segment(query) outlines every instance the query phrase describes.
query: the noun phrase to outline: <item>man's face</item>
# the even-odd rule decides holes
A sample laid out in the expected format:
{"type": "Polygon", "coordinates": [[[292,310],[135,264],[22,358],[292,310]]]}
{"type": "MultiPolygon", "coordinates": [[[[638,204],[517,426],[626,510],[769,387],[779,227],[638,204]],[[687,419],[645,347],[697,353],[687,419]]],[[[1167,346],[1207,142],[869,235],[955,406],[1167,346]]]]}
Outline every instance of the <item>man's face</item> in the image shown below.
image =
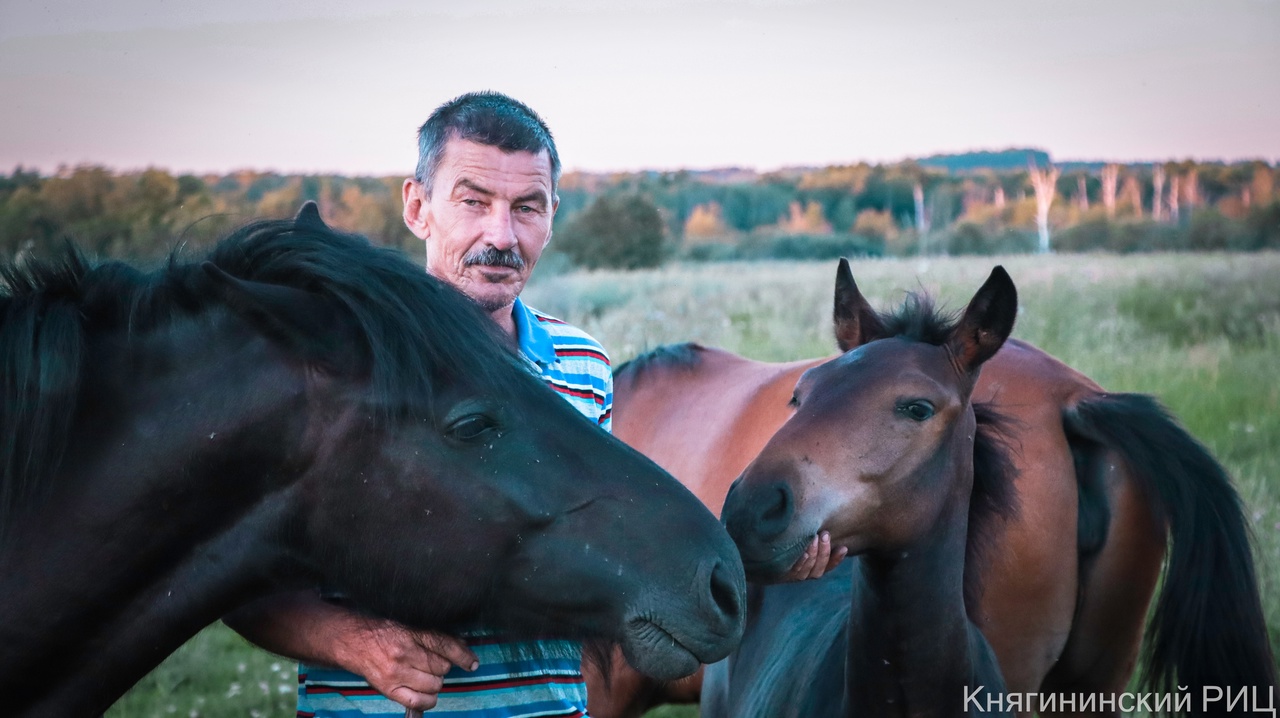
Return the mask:
{"type": "Polygon", "coordinates": [[[429,198],[422,184],[407,179],[403,189],[405,225],[427,244],[427,271],[459,288],[492,313],[510,307],[525,285],[536,262],[549,241],[558,198],[552,194],[551,165],[547,151],[507,153],[498,148],[452,137],[445,146],[429,198]]]}

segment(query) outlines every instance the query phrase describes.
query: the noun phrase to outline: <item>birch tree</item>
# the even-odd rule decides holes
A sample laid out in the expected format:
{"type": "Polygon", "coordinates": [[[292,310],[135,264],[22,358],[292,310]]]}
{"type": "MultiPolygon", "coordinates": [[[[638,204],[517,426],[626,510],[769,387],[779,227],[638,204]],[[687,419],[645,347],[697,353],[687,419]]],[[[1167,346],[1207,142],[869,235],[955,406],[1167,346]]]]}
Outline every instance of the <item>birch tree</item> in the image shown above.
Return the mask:
{"type": "Polygon", "coordinates": [[[1035,192],[1037,209],[1037,224],[1039,236],[1039,252],[1044,253],[1050,252],[1050,238],[1048,226],[1048,218],[1051,205],[1056,195],[1056,183],[1060,174],[1060,169],[1051,166],[1045,169],[1041,169],[1033,165],[1029,165],[1029,175],[1035,192]]]}
{"type": "Polygon", "coordinates": [[[1116,199],[1119,170],[1119,166],[1115,164],[1107,164],[1102,169],[1101,175],[1102,189],[1102,199],[1108,219],[1113,219],[1115,215],[1116,199]]]}
{"type": "Polygon", "coordinates": [[[1152,219],[1157,222],[1161,221],[1163,217],[1162,196],[1165,179],[1165,170],[1163,164],[1154,164],[1152,171],[1153,194],[1152,203],[1152,219]]]}

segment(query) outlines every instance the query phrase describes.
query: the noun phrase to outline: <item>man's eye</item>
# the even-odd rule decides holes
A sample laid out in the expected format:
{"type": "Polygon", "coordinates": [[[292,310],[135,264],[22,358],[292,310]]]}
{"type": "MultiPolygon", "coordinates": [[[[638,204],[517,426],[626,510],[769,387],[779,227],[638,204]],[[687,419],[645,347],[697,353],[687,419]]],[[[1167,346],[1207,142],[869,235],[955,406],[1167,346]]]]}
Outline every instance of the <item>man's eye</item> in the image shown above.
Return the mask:
{"type": "Polygon", "coordinates": [[[471,207],[477,207],[481,205],[481,201],[474,199],[465,199],[461,201],[464,204],[471,207]]]}

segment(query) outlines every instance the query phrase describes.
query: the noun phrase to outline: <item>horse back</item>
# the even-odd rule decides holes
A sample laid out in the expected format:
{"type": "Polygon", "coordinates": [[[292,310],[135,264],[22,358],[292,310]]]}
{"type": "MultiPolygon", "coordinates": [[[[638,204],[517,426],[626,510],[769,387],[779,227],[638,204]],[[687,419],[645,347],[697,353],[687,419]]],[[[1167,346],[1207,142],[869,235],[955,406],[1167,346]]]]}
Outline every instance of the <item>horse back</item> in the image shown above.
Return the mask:
{"type": "Polygon", "coordinates": [[[792,413],[788,404],[797,381],[804,370],[825,362],[826,358],[788,363],[767,363],[750,360],[723,350],[686,345],[677,359],[624,365],[615,376],[614,434],[671,473],[718,516],[729,487],[792,413]]]}

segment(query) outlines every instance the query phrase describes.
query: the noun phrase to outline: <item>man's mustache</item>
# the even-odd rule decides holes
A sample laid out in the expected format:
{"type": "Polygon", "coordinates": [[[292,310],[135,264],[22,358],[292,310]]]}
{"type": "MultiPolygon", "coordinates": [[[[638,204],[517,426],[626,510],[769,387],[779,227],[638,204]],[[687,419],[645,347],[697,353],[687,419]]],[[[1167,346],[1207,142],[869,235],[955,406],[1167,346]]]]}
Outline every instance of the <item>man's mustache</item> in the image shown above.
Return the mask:
{"type": "Polygon", "coordinates": [[[479,250],[474,250],[466,255],[463,260],[465,266],[481,265],[486,266],[505,267],[518,271],[522,271],[526,265],[525,261],[514,249],[500,250],[492,246],[487,246],[479,250]]]}

